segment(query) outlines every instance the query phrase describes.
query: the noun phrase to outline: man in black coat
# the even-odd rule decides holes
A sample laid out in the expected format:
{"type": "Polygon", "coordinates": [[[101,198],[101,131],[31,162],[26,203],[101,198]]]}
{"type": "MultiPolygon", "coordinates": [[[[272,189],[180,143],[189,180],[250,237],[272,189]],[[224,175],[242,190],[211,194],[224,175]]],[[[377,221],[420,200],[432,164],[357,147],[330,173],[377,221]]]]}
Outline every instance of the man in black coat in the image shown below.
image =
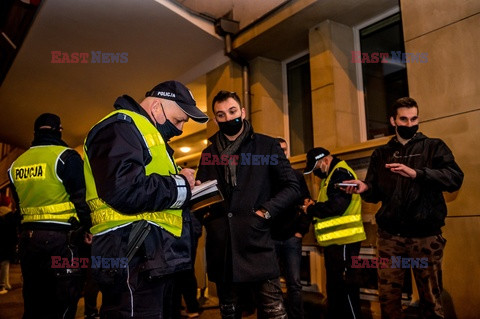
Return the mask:
{"type": "Polygon", "coordinates": [[[245,109],[240,106],[240,99],[235,92],[220,91],[213,100],[212,104],[215,120],[221,130],[210,138],[212,144],[203,151],[197,175],[197,183],[216,179],[225,199],[222,203],[210,207],[207,213],[198,216],[205,226],[207,233],[206,243],[207,265],[209,279],[216,283],[222,318],[240,318],[242,313],[240,298],[243,292],[254,292],[259,316],[263,318],[286,318],[279,278],[279,269],[276,261],[275,246],[270,233],[271,220],[298,199],[300,195],[298,182],[290,165],[278,143],[274,138],[254,133],[250,123],[245,120],[245,109]]]}

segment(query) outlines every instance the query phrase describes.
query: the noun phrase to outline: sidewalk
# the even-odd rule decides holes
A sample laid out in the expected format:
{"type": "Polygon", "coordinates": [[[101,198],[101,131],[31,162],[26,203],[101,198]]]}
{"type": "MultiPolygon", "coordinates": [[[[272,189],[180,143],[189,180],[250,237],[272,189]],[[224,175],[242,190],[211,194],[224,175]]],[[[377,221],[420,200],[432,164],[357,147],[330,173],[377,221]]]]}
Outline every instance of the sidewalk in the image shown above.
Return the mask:
{"type": "MultiPolygon", "coordinates": [[[[0,319],[18,319],[22,317],[23,313],[22,281],[20,264],[10,264],[10,282],[13,288],[9,292],[0,296],[0,319]]],[[[311,294],[305,293],[304,295],[305,313],[306,311],[305,318],[308,319],[313,318],[318,319],[323,318],[322,314],[325,306],[321,300],[318,294],[311,294]]],[[[216,307],[212,305],[216,300],[212,298],[207,301],[205,309],[201,312],[200,319],[219,319],[221,318],[218,306],[216,307]]],[[[83,318],[84,305],[84,300],[82,297],[78,304],[76,319],[80,319],[83,318]]],[[[247,319],[255,319],[256,315],[254,314],[243,318],[247,319]]],[[[101,304],[101,295],[96,303],[101,304]]],[[[201,305],[205,303],[200,300],[201,305]]]]}
{"type": "MultiPolygon", "coordinates": [[[[22,318],[23,312],[22,282],[20,264],[10,264],[10,283],[12,286],[12,290],[5,294],[0,295],[0,319],[18,319],[22,318]]],[[[218,307],[210,308],[210,307],[202,312],[199,318],[202,319],[221,319],[218,307]]],[[[84,304],[84,300],[82,297],[78,304],[76,319],[80,319],[83,318],[84,304]]],[[[101,305],[101,294],[98,299],[97,304],[101,305]]],[[[252,319],[256,316],[249,316],[248,319],[252,319]]]]}

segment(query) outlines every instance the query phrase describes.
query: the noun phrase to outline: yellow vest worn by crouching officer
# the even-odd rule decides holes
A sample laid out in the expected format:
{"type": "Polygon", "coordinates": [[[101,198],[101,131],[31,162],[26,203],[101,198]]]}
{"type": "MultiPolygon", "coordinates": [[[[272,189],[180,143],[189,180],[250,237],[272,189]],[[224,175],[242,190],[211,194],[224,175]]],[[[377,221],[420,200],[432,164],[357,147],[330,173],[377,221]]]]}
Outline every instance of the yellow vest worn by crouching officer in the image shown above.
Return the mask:
{"type": "MultiPolygon", "coordinates": [[[[111,207],[98,197],[94,179],[89,162],[87,154],[87,145],[85,145],[85,161],[84,168],[87,190],[86,200],[92,211],[91,215],[93,227],[91,229],[92,234],[102,233],[123,225],[140,220],[147,220],[166,230],[175,236],[180,236],[182,229],[182,209],[166,209],[161,211],[149,212],[143,212],[136,214],[123,214],[111,207]]],[[[172,174],[176,174],[177,170],[176,165],[170,157],[167,151],[165,143],[159,132],[147,118],[137,113],[126,110],[118,110],[111,113],[101,120],[97,125],[106,119],[117,114],[124,114],[132,119],[135,125],[140,132],[147,146],[152,159],[150,163],[145,168],[147,176],[153,173],[165,176],[172,174]]]]}
{"type": "MultiPolygon", "coordinates": [[[[335,244],[340,245],[352,243],[364,240],[366,239],[361,214],[361,198],[359,194],[352,194],[352,198],[350,203],[343,215],[324,218],[314,218],[314,228],[317,241],[320,246],[327,246],[335,244]]],[[[340,161],[333,169],[326,179],[322,180],[317,202],[324,202],[328,201],[327,190],[333,172],[338,168],[343,168],[352,173],[355,180],[357,177],[353,170],[347,165],[345,161],[340,161]]]]}
{"type": "Polygon", "coordinates": [[[57,163],[64,152],[69,149],[68,147],[52,145],[45,146],[33,146],[19,157],[12,165],[9,171],[10,177],[14,185],[20,201],[21,212],[22,216],[22,223],[29,222],[43,222],[47,221],[54,222],[67,223],[70,217],[76,217],[75,205],[69,200],[69,196],[62,182],[56,173],[57,163]]]}

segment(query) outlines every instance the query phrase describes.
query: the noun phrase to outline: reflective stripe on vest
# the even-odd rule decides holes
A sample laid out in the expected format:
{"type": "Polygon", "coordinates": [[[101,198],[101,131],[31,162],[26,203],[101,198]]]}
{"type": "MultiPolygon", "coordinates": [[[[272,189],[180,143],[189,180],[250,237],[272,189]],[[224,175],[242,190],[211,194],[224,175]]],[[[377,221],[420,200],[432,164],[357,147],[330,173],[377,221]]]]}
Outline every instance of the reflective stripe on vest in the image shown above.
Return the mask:
{"type": "MultiPolygon", "coordinates": [[[[314,226],[315,234],[318,244],[322,246],[328,246],[334,244],[341,245],[361,241],[366,239],[361,214],[361,197],[357,194],[352,194],[352,198],[350,203],[343,215],[320,219],[315,217],[314,220],[314,226]]],[[[333,169],[328,177],[322,181],[318,198],[318,202],[325,202],[328,200],[327,191],[329,183],[334,171],[338,168],[343,168],[352,173],[355,179],[357,178],[354,172],[344,161],[340,161],[333,169]]]]}
{"type": "Polygon", "coordinates": [[[23,216],[22,222],[48,221],[57,221],[66,222],[72,217],[76,217],[75,208],[72,202],[67,202],[65,203],[55,204],[47,206],[35,207],[21,208],[21,212],[23,216]]]}
{"type": "Polygon", "coordinates": [[[44,146],[36,146],[32,147],[20,156],[12,165],[9,171],[10,177],[16,189],[20,202],[20,209],[22,216],[22,223],[29,222],[47,221],[54,222],[67,222],[72,217],[76,217],[75,207],[69,200],[69,194],[67,193],[63,184],[56,172],[57,164],[61,155],[69,148],[63,146],[49,145],[44,146]]]}
{"type": "MultiPolygon", "coordinates": [[[[180,236],[182,229],[182,209],[170,209],[154,212],[143,212],[136,214],[123,214],[114,209],[98,197],[96,188],[87,153],[87,145],[85,145],[85,174],[87,189],[87,201],[92,211],[92,224],[91,233],[96,234],[104,232],[129,223],[143,219],[151,222],[171,233],[176,236],[180,236]]],[[[118,110],[111,113],[101,120],[97,125],[106,119],[117,114],[125,114],[132,118],[135,125],[141,134],[152,158],[151,162],[145,166],[146,176],[155,173],[165,176],[177,173],[177,167],[170,157],[168,153],[163,139],[158,131],[147,118],[135,112],[124,110],[118,110]]]]}

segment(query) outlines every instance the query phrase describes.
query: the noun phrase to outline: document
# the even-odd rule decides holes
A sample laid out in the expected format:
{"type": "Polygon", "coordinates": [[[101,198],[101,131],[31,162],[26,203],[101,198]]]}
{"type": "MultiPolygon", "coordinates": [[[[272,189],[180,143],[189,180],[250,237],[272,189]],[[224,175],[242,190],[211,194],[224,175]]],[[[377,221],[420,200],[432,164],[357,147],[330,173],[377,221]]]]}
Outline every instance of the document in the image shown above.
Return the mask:
{"type": "Polygon", "coordinates": [[[224,200],[223,196],[217,186],[217,180],[210,180],[196,186],[192,189],[192,196],[190,200],[190,208],[192,212],[204,207],[209,206],[224,200]]]}

